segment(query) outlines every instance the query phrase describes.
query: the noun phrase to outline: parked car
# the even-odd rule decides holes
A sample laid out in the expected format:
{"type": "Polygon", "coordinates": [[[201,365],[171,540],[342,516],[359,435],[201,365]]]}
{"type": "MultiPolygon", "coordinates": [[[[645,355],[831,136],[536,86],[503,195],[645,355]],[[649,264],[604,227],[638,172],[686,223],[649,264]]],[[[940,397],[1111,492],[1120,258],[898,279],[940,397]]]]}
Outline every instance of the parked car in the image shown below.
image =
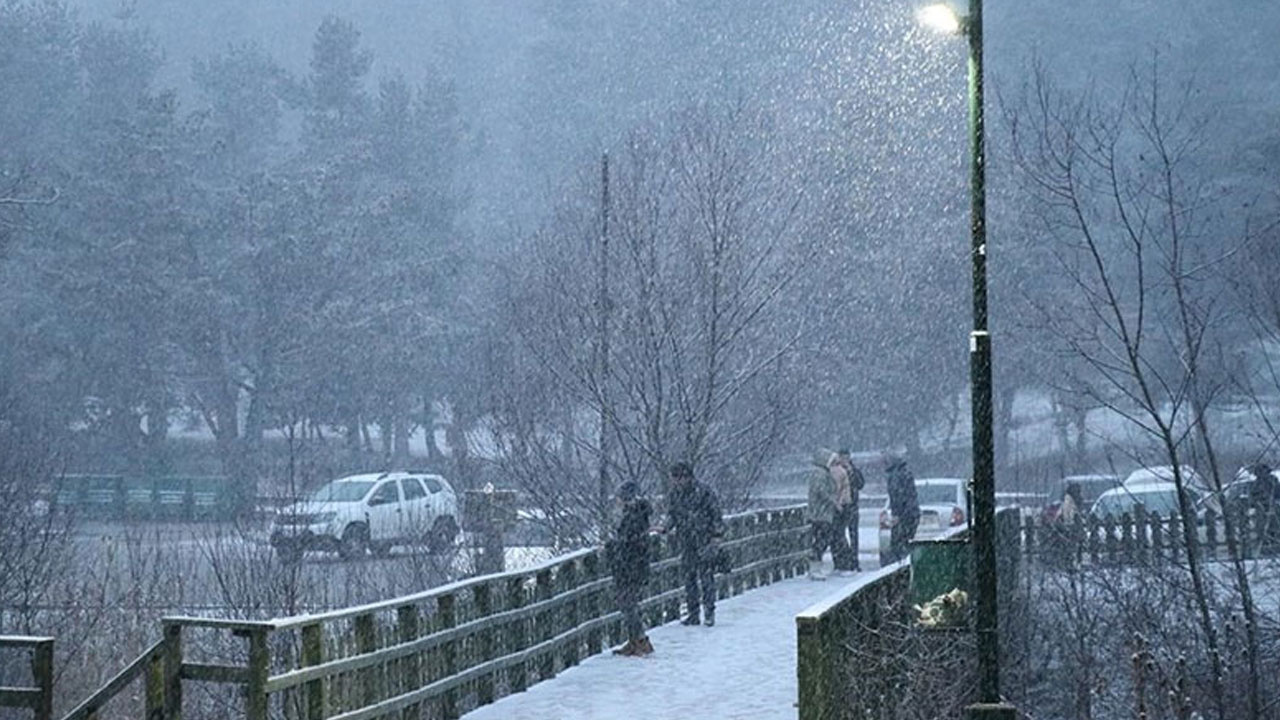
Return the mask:
{"type": "MultiPolygon", "coordinates": [[[[1106,491],[1099,497],[1090,510],[1091,515],[1098,519],[1118,519],[1126,514],[1132,517],[1140,504],[1148,513],[1157,513],[1163,518],[1181,514],[1176,485],[1170,482],[1147,479],[1143,482],[1129,484],[1106,491]]],[[[1198,521],[1203,519],[1207,509],[1220,514],[1221,506],[1216,496],[1191,486],[1185,486],[1185,491],[1188,495],[1198,521]]]]}
{"type": "MultiPolygon", "coordinates": [[[[962,525],[967,521],[970,512],[969,483],[968,479],[952,478],[925,478],[914,481],[921,513],[915,536],[916,539],[925,539],[938,536],[948,529],[962,525]]],[[[887,564],[889,559],[886,553],[890,545],[891,528],[895,523],[887,498],[879,519],[880,532],[881,564],[887,564]]]]}
{"type": "Polygon", "coordinates": [[[1050,496],[1054,499],[1042,508],[1040,515],[1041,521],[1045,523],[1056,521],[1061,508],[1061,504],[1067,487],[1073,484],[1079,488],[1081,495],[1080,511],[1084,512],[1091,508],[1094,502],[1105,492],[1121,485],[1121,480],[1117,475],[1099,474],[1088,474],[1062,477],[1050,496]]]}
{"type": "Polygon", "coordinates": [[[436,552],[453,543],[458,533],[458,500],[453,488],[441,475],[413,472],[388,473],[355,475],[338,479],[322,486],[305,499],[281,509],[273,520],[270,542],[282,560],[296,561],[308,550],[335,551],[345,559],[359,557],[368,550],[385,555],[393,545],[425,544],[436,552]]]}
{"type": "MultiPolygon", "coordinates": [[[[1133,471],[1126,477],[1123,484],[1127,487],[1152,483],[1174,483],[1174,477],[1173,467],[1167,465],[1140,468],[1133,471]]],[[[1179,467],[1184,487],[1194,488],[1204,493],[1211,493],[1211,487],[1195,469],[1189,466],[1184,465],[1179,467]]]]}

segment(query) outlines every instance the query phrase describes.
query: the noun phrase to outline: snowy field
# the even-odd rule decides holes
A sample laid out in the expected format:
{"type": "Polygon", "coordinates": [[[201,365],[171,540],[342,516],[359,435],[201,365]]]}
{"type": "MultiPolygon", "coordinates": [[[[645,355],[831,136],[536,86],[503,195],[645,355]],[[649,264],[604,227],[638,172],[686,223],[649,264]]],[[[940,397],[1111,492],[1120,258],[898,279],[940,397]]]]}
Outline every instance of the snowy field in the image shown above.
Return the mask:
{"type": "Polygon", "coordinates": [[[858,576],[814,582],[802,577],[767,586],[718,603],[716,627],[686,627],[674,622],[649,631],[656,653],[646,658],[616,657],[608,653],[592,657],[555,678],[465,715],[468,720],[613,720],[668,720],[678,718],[793,720],[797,717],[796,652],[795,615],[809,606],[846,589],[858,576]]]}

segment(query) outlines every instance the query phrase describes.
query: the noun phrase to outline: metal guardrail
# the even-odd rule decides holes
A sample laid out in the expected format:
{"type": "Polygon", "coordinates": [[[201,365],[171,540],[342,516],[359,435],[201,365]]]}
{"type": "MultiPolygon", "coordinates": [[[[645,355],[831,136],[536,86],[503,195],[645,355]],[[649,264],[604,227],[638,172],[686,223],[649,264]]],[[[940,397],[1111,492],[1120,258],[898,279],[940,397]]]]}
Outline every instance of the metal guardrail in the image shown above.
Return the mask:
{"type": "Polygon", "coordinates": [[[91,517],[118,519],[132,518],[179,519],[186,520],[224,518],[233,510],[232,493],[225,476],[166,476],[146,477],[106,474],[68,474],[55,479],[48,500],[51,508],[83,513],[91,517]]]}

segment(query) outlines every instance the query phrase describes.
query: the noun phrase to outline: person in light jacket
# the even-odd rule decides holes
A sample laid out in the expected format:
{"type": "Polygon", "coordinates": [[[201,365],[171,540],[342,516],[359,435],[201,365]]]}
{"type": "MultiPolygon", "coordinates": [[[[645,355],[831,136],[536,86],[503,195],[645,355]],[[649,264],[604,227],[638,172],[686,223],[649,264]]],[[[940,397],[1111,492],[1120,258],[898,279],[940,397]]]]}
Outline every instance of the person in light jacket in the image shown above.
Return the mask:
{"type": "Polygon", "coordinates": [[[836,456],[826,451],[818,451],[814,456],[812,462],[813,467],[809,474],[808,491],[808,503],[806,509],[806,518],[810,525],[812,541],[808,577],[812,580],[826,580],[826,575],[823,568],[823,555],[829,549],[833,549],[833,561],[836,554],[834,550],[836,546],[834,527],[837,511],[837,483],[832,471],[832,459],[836,456]]]}

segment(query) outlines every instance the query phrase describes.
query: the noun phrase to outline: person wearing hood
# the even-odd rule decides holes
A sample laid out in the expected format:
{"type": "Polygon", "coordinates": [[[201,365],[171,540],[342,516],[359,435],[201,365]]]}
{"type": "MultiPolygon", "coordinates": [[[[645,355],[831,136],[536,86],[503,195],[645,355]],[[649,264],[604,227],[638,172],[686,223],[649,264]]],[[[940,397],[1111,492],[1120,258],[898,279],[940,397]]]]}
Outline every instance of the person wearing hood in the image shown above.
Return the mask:
{"type": "Polygon", "coordinates": [[[889,497],[891,530],[891,543],[888,555],[891,561],[901,560],[906,555],[908,544],[914,537],[918,526],[920,510],[915,480],[904,459],[895,456],[889,458],[886,462],[887,489],[889,497]]]}
{"type": "Polygon", "coordinates": [[[623,510],[613,538],[606,545],[606,553],[613,577],[618,608],[622,615],[628,640],[622,647],[614,650],[614,654],[626,656],[647,656],[655,650],[645,632],[640,606],[650,574],[649,539],[651,505],[641,494],[639,484],[625,481],[619,488],[617,498],[623,510]]]}
{"type": "Polygon", "coordinates": [[[812,543],[808,577],[812,580],[825,580],[827,576],[823,569],[823,555],[829,548],[833,550],[833,560],[837,545],[835,541],[834,524],[837,512],[836,496],[837,484],[831,469],[832,461],[836,456],[828,451],[819,451],[813,458],[813,468],[810,473],[808,487],[808,503],[806,509],[806,518],[810,525],[812,534],[812,543]]]}

